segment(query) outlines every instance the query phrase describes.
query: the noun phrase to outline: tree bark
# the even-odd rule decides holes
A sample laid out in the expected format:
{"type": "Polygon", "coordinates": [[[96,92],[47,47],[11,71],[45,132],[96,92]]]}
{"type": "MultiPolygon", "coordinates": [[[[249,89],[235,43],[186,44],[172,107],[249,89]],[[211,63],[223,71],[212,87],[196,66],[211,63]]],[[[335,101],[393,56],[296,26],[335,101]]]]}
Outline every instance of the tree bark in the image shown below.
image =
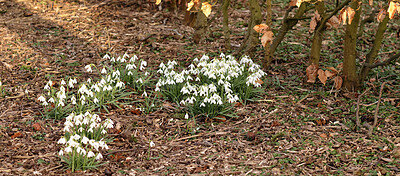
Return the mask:
{"type": "Polygon", "coordinates": [[[357,71],[356,64],[356,56],[357,58],[356,48],[358,27],[360,19],[361,11],[362,7],[360,6],[359,5],[359,0],[355,0],[355,1],[350,2],[350,7],[355,10],[355,14],[351,24],[346,25],[345,37],[344,50],[343,73],[344,77],[344,80],[343,87],[349,91],[354,91],[358,89],[359,88],[357,71]]]}
{"type": "Polygon", "coordinates": [[[284,38],[288,31],[292,29],[297,23],[298,21],[309,9],[307,9],[307,3],[303,2],[300,6],[295,15],[293,19],[289,19],[288,14],[295,7],[291,7],[287,10],[281,26],[279,29],[278,33],[275,37],[272,43],[269,48],[268,52],[266,54],[265,52],[264,60],[263,64],[265,69],[269,68],[273,59],[273,55],[276,49],[281,42],[284,38]]]}
{"type": "MultiPolygon", "coordinates": [[[[310,65],[313,64],[319,65],[320,56],[322,45],[323,35],[326,28],[324,23],[323,25],[321,20],[316,27],[316,29],[315,29],[312,41],[310,57],[309,63],[310,61],[310,65]],[[322,25],[324,27],[318,27],[322,25]]],[[[318,1],[316,4],[316,9],[315,9],[319,14],[321,18],[325,18],[326,12],[324,1],[318,1]]]]}
{"type": "MultiPolygon", "coordinates": [[[[375,61],[381,46],[383,38],[384,38],[384,34],[387,28],[387,24],[389,20],[389,18],[387,14],[386,17],[380,22],[375,36],[375,41],[374,39],[373,45],[369,53],[367,54],[365,63],[372,65],[375,61]]],[[[371,69],[372,68],[368,67],[363,66],[361,69],[359,76],[359,82],[360,84],[365,80],[368,75],[368,74],[371,69]]]]}
{"type": "Polygon", "coordinates": [[[245,46],[246,46],[245,51],[246,54],[253,57],[255,49],[259,42],[259,37],[258,39],[259,34],[252,28],[256,25],[257,25],[261,24],[262,18],[261,12],[261,8],[258,2],[258,0],[249,0],[249,4],[251,13],[251,15],[248,26],[248,37],[245,46]]]}
{"type": "Polygon", "coordinates": [[[223,19],[223,29],[224,33],[225,47],[226,51],[232,50],[231,49],[230,38],[230,34],[229,21],[228,8],[230,4],[230,0],[224,0],[223,3],[222,7],[223,19]]]}
{"type": "MultiPolygon", "coordinates": [[[[197,12],[195,23],[193,29],[194,27],[194,31],[195,29],[193,36],[194,43],[199,44],[203,39],[207,29],[207,18],[203,12],[202,11],[198,11],[200,12],[197,12]]],[[[198,2],[201,4],[202,2],[203,1],[198,2]]]]}

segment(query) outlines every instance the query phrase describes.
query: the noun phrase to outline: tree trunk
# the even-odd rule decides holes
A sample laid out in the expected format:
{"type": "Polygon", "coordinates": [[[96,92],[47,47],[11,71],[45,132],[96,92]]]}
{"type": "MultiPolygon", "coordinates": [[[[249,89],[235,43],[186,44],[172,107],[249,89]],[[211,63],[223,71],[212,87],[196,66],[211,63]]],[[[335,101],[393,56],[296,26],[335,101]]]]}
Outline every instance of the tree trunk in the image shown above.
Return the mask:
{"type": "Polygon", "coordinates": [[[230,51],[231,49],[230,38],[230,34],[229,21],[228,8],[230,4],[230,0],[224,0],[223,3],[222,9],[223,17],[223,27],[225,43],[225,47],[226,51],[230,51]]]}
{"type": "MultiPolygon", "coordinates": [[[[316,29],[315,29],[312,41],[310,57],[309,63],[310,61],[310,65],[313,64],[319,65],[320,56],[322,44],[323,36],[324,33],[326,28],[325,29],[325,24],[321,24],[321,20],[316,27],[316,29]],[[321,25],[324,25],[321,29],[319,26],[321,25]]],[[[321,18],[324,18],[326,14],[325,12],[326,10],[325,5],[323,1],[317,1],[316,5],[316,9],[315,9],[319,14],[321,18]]]]}
{"type": "MultiPolygon", "coordinates": [[[[370,52],[367,54],[365,63],[369,64],[373,64],[374,63],[380,49],[382,43],[383,37],[384,39],[384,34],[387,28],[387,24],[389,20],[389,18],[387,14],[386,17],[380,22],[376,33],[374,42],[370,52]]],[[[368,74],[371,69],[372,68],[366,67],[362,67],[360,72],[359,79],[360,79],[359,82],[360,84],[365,80],[368,75],[368,74]]]]}
{"type": "MultiPolygon", "coordinates": [[[[197,14],[195,22],[194,27],[193,27],[195,31],[194,30],[193,39],[194,43],[199,44],[203,39],[207,29],[207,18],[203,12],[202,11],[198,11],[197,14]]],[[[201,4],[202,2],[203,1],[198,2],[201,4]]]]}
{"type": "Polygon", "coordinates": [[[297,23],[299,19],[303,16],[308,9],[307,10],[307,5],[308,3],[303,2],[300,6],[293,18],[294,19],[289,19],[288,15],[290,11],[293,7],[290,8],[286,13],[281,26],[271,45],[270,45],[268,53],[265,53],[264,59],[264,63],[263,64],[265,69],[266,69],[271,66],[270,65],[272,61],[274,52],[278,46],[284,38],[288,31],[292,29],[297,23]]]}
{"type": "Polygon", "coordinates": [[[361,11],[362,7],[358,5],[361,3],[357,0],[355,1],[351,1],[350,6],[351,8],[355,10],[355,14],[351,24],[346,25],[345,37],[344,50],[343,73],[344,77],[344,80],[343,87],[349,91],[354,91],[358,89],[359,88],[357,71],[356,64],[356,59],[357,55],[356,51],[357,35],[358,27],[360,19],[361,11]]]}
{"type": "MultiPolygon", "coordinates": [[[[272,22],[272,0],[266,0],[267,12],[266,20],[266,24],[271,28],[272,22]]],[[[264,57],[268,55],[269,55],[270,51],[270,45],[272,45],[268,42],[264,48],[264,52],[265,56],[264,57]]],[[[266,64],[265,60],[264,58],[264,62],[263,64],[265,69],[269,68],[268,67],[266,64]]]]}
{"type": "Polygon", "coordinates": [[[246,54],[253,57],[255,49],[259,42],[259,37],[258,39],[259,34],[252,28],[256,25],[262,24],[261,23],[262,19],[261,12],[261,8],[258,2],[258,0],[249,0],[249,4],[251,13],[251,15],[248,26],[248,37],[245,46],[246,46],[245,51],[246,54]]]}

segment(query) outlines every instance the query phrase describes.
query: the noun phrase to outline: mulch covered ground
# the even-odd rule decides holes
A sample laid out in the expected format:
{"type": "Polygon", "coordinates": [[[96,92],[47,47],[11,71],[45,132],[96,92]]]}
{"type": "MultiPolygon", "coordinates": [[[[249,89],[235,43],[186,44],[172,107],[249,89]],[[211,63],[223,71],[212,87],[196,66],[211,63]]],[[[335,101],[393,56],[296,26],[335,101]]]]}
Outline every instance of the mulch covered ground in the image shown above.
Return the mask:
{"type": "MultiPolygon", "coordinates": [[[[394,175],[400,173],[399,151],[394,148],[400,145],[400,126],[398,122],[399,110],[389,111],[393,114],[379,121],[379,127],[371,138],[367,137],[366,130],[355,131],[349,127],[355,114],[351,109],[357,103],[344,98],[339,92],[320,94],[314,91],[316,86],[305,85],[301,82],[290,84],[283,89],[272,83],[276,80],[271,80],[271,87],[265,87],[266,94],[257,102],[235,107],[238,117],[221,122],[209,121],[186,121],[175,106],[164,102],[160,109],[148,115],[138,114],[127,106],[122,110],[115,109],[108,113],[101,114],[102,118],[111,118],[116,124],[110,135],[115,139],[109,145],[111,149],[104,159],[107,163],[96,170],[72,173],[66,169],[57,154],[61,146],[56,141],[62,136],[63,120],[43,119],[41,115],[42,108],[37,100],[45,84],[49,79],[58,80],[67,76],[75,76],[83,80],[90,75],[83,71],[86,64],[102,64],[101,56],[106,52],[111,53],[136,55],[150,63],[149,69],[155,69],[161,61],[174,59],[185,62],[209,52],[219,53],[223,48],[223,38],[216,34],[221,32],[221,15],[217,16],[211,25],[211,35],[200,45],[193,44],[191,38],[193,28],[183,25],[184,16],[180,13],[170,12],[144,0],[91,0],[83,1],[63,0],[59,1],[17,0],[0,0],[0,68],[1,80],[8,93],[6,97],[0,97],[0,175],[127,175],[186,175],[190,174],[209,175],[326,175],[330,174],[359,175],[373,173],[394,175]],[[155,147],[150,147],[150,141],[155,142],[155,147]],[[333,112],[337,109],[342,110],[339,114],[333,112]]],[[[284,62],[281,70],[276,70],[267,76],[279,78],[283,83],[288,76],[294,74],[304,77],[304,70],[295,66],[307,61],[303,59],[284,62]]],[[[245,32],[246,28],[236,24],[241,21],[247,22],[249,11],[245,9],[238,9],[231,13],[233,33],[245,32]]],[[[393,89],[391,93],[385,95],[393,100],[394,106],[399,107],[399,90],[393,89]]],[[[243,40],[243,35],[232,35],[232,43],[236,50],[243,40]]],[[[373,111],[365,115],[373,118],[373,111]]],[[[379,92],[379,87],[375,87],[372,91],[379,92]]],[[[394,83],[388,85],[398,89],[394,83]]]]}

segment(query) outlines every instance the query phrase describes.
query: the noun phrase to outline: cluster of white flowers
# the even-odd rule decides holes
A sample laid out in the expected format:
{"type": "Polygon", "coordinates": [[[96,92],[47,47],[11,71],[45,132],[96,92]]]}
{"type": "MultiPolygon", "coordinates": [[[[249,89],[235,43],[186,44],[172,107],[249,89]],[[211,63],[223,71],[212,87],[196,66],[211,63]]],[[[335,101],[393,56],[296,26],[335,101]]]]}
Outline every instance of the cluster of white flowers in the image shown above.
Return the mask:
{"type": "MultiPolygon", "coordinates": [[[[47,99],[42,95],[37,99],[43,104],[41,105],[46,106],[50,105],[47,103],[51,103],[55,104],[56,107],[61,107],[65,106],[66,101],[67,97],[67,91],[65,87],[66,86],[67,86],[65,81],[63,80],[62,79],[61,84],[59,89],[54,95],[54,91],[51,89],[53,86],[53,82],[50,80],[49,80],[44,87],[44,91],[45,89],[47,92],[47,96],[49,96],[49,98],[47,99]]],[[[74,79],[69,79],[68,87],[70,88],[74,88],[74,84],[78,83],[77,82],[75,77],[74,79]]]]}
{"type": "Polygon", "coordinates": [[[194,59],[194,64],[189,65],[188,68],[178,72],[174,69],[177,64],[175,61],[168,61],[168,64],[161,63],[157,72],[162,75],[156,85],[156,91],[161,91],[161,89],[166,89],[171,86],[181,85],[180,93],[182,93],[184,98],[179,103],[183,105],[198,103],[200,107],[204,107],[208,104],[221,105],[226,101],[232,103],[239,101],[238,93],[233,90],[232,86],[241,80],[238,81],[238,79],[246,80],[246,85],[251,86],[260,87],[259,80],[266,74],[260,68],[260,66],[254,63],[249,57],[245,56],[238,63],[233,56],[221,54],[219,59],[214,59],[210,60],[209,56],[204,55],[199,59],[194,59]]]}
{"type": "Polygon", "coordinates": [[[77,115],[74,113],[72,113],[66,118],[64,130],[68,135],[62,137],[58,140],[58,144],[63,144],[66,146],[58,152],[61,157],[66,153],[70,156],[79,155],[84,157],[91,158],[95,157],[96,160],[100,160],[102,158],[102,154],[98,151],[101,149],[110,149],[101,136],[105,136],[107,132],[106,129],[113,128],[113,121],[109,119],[102,122],[100,118],[97,114],[93,114],[86,112],[85,114],[81,114],[77,115]],[[69,138],[65,137],[69,135],[69,138]]]}
{"type": "MultiPolygon", "coordinates": [[[[138,67],[134,62],[139,61],[137,56],[135,55],[132,57],[125,53],[122,57],[118,56],[117,58],[113,57],[110,57],[107,53],[102,59],[109,60],[114,67],[115,68],[112,68],[117,70],[111,75],[114,76],[118,75],[120,78],[122,80],[132,87],[132,88],[139,89],[149,75],[149,73],[145,70],[147,65],[146,61],[142,60],[138,63],[138,67]],[[140,75],[139,72],[143,72],[140,75]]],[[[102,73],[106,73],[107,72],[103,67],[102,73]]],[[[117,84],[117,86],[122,86],[121,84],[117,84]]]]}

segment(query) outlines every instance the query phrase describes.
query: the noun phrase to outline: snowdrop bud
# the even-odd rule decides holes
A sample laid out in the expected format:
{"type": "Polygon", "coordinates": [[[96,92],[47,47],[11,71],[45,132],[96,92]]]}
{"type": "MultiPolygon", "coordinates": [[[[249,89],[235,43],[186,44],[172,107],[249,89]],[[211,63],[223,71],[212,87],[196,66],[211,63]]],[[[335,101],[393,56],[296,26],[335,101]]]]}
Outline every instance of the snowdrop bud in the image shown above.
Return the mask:
{"type": "Polygon", "coordinates": [[[102,159],[103,157],[100,152],[96,157],[95,159],[98,160],[102,159]]]}
{"type": "Polygon", "coordinates": [[[101,74],[106,74],[107,72],[105,68],[104,67],[101,71],[101,74]]]}
{"type": "Polygon", "coordinates": [[[57,143],[60,144],[65,144],[66,142],[66,141],[65,137],[63,137],[59,139],[57,143]]]}
{"type": "Polygon", "coordinates": [[[61,156],[63,156],[64,153],[63,150],[60,150],[58,154],[61,156]]]}
{"type": "Polygon", "coordinates": [[[150,147],[155,147],[155,144],[152,140],[150,143],[150,147]]]}
{"type": "Polygon", "coordinates": [[[189,117],[189,116],[186,112],[185,119],[188,119],[189,117]]]}
{"type": "Polygon", "coordinates": [[[145,90],[142,95],[142,96],[147,97],[148,95],[145,90]]]}
{"type": "Polygon", "coordinates": [[[91,65],[86,65],[85,68],[87,72],[92,72],[91,65]]]}
{"type": "Polygon", "coordinates": [[[91,151],[89,151],[87,155],[88,158],[94,157],[96,155],[91,151]]]}
{"type": "Polygon", "coordinates": [[[41,95],[38,99],[40,102],[46,102],[46,98],[41,95]]]}
{"type": "Polygon", "coordinates": [[[110,56],[107,54],[103,56],[103,59],[110,59],[110,56]]]}

